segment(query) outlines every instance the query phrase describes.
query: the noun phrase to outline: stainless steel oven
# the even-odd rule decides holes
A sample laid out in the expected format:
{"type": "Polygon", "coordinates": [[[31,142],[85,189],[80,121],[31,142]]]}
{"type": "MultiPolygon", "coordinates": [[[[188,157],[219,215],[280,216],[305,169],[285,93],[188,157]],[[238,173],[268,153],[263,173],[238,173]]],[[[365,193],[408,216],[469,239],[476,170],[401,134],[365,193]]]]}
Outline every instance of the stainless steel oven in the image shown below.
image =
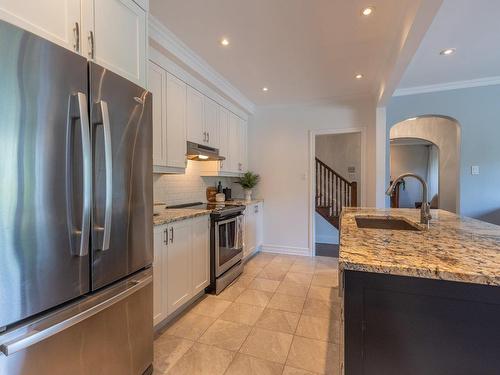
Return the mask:
{"type": "Polygon", "coordinates": [[[217,278],[242,259],[243,249],[243,230],[243,215],[240,215],[227,219],[214,222],[215,228],[215,271],[217,278]]]}
{"type": "Polygon", "coordinates": [[[243,244],[243,212],[246,206],[226,206],[224,209],[214,210],[211,215],[211,291],[218,294],[238,276],[242,272],[243,244]]]}

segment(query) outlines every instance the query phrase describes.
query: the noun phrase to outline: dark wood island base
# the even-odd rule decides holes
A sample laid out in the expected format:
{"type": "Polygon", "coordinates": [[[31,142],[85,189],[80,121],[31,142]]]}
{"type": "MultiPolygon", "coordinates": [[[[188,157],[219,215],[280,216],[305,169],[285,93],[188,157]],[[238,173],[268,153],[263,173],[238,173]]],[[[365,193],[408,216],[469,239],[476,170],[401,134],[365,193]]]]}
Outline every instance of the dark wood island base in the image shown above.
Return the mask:
{"type": "Polygon", "coordinates": [[[463,375],[489,375],[500,374],[500,287],[494,286],[403,276],[344,270],[344,285],[345,349],[344,366],[346,375],[463,375]]]}

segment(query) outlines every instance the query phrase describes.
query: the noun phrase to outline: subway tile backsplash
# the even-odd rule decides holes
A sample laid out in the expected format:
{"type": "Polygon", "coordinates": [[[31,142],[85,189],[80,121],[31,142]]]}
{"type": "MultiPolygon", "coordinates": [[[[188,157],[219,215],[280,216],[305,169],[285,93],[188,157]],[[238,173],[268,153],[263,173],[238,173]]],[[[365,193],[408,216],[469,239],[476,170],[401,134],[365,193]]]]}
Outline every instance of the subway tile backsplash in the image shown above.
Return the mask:
{"type": "Polygon", "coordinates": [[[154,200],[155,203],[164,203],[168,205],[174,205],[195,202],[206,202],[206,188],[210,186],[216,186],[219,180],[222,182],[222,186],[232,188],[232,197],[243,197],[243,192],[240,186],[235,183],[236,178],[232,177],[204,177],[200,176],[200,162],[188,161],[186,173],[181,175],[167,174],[154,174],[153,178],[154,200]]]}

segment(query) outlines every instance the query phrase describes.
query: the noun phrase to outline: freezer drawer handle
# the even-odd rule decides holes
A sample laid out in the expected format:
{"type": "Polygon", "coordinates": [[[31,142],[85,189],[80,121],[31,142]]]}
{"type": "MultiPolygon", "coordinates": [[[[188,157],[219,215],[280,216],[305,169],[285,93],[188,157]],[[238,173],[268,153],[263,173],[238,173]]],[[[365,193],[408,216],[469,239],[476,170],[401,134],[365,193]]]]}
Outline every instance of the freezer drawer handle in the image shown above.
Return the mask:
{"type": "Polygon", "coordinates": [[[34,331],[18,338],[2,344],[0,346],[0,351],[7,356],[26,349],[35,344],[59,333],[93,316],[126,298],[148,285],[152,282],[152,275],[148,275],[141,279],[133,282],[132,286],[108,299],[98,304],[63,321],[39,331],[34,331]]]}

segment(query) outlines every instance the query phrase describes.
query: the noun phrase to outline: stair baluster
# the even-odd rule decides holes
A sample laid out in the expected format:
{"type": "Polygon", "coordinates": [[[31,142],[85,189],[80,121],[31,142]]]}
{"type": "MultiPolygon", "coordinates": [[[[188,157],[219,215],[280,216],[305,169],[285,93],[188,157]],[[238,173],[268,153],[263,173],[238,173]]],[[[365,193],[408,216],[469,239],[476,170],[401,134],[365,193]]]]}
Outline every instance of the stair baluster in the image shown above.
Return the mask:
{"type": "Polygon", "coordinates": [[[338,229],[340,216],[343,207],[356,207],[358,202],[357,195],[357,181],[350,182],[323,162],[316,157],[315,170],[316,174],[315,177],[316,181],[315,200],[316,211],[329,222],[338,229]]]}

